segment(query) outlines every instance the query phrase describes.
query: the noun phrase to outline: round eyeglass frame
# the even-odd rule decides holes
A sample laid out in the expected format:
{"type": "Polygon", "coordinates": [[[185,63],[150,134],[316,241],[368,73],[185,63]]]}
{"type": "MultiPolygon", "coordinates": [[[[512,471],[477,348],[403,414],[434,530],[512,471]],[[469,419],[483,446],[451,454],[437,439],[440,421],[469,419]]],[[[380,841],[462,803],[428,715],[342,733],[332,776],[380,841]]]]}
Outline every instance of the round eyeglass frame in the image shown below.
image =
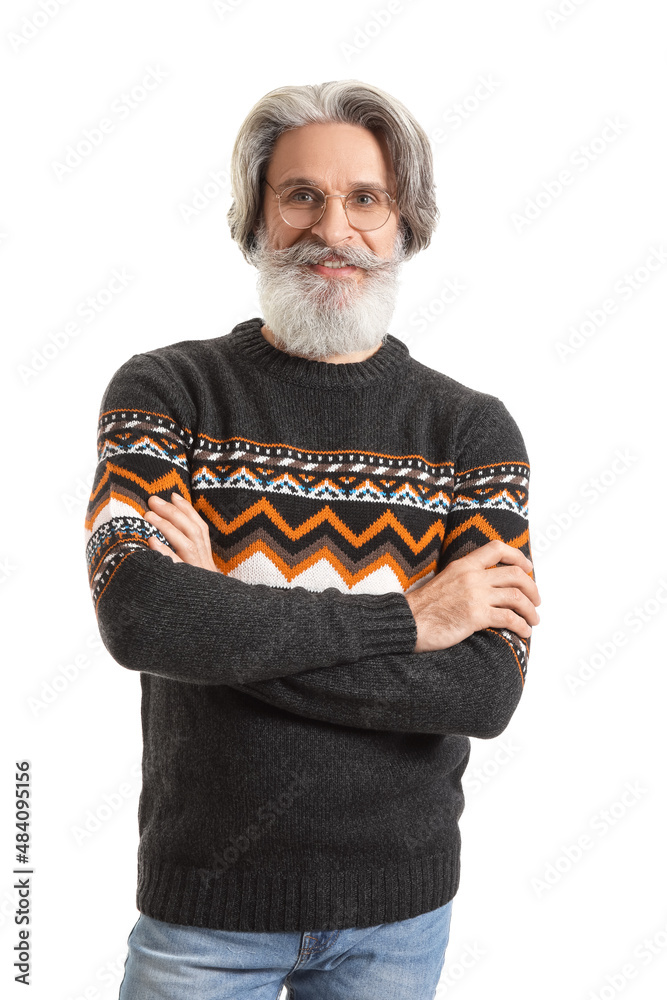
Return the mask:
{"type": "MultiPolygon", "coordinates": [[[[388,192],[381,189],[375,189],[385,194],[389,200],[389,211],[386,218],[383,223],[371,229],[361,229],[350,222],[347,210],[347,200],[354,191],[350,192],[346,195],[334,194],[327,195],[319,188],[315,185],[291,185],[278,194],[267,179],[263,177],[263,182],[267,184],[274,193],[274,196],[278,198],[278,206],[281,217],[287,225],[300,231],[311,228],[319,223],[324,215],[327,205],[328,198],[339,198],[343,199],[343,206],[349,226],[359,232],[369,232],[376,231],[384,226],[391,216],[391,205],[396,202],[396,198],[391,197],[388,192]],[[281,196],[287,191],[306,186],[310,187],[314,190],[318,191],[322,194],[324,201],[321,214],[318,218],[308,226],[302,227],[295,226],[286,219],[283,214],[281,204],[281,196]]],[[[363,188],[355,189],[356,190],[363,190],[363,188]]]]}

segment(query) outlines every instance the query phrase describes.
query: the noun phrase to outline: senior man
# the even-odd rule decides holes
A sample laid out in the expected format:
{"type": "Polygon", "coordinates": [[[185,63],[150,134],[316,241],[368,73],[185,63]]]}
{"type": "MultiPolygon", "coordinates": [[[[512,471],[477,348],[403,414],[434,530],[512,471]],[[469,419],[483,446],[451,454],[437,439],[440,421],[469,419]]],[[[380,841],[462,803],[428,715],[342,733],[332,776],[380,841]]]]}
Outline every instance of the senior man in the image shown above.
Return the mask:
{"type": "Polygon", "coordinates": [[[377,87],[351,80],[275,89],[257,102],[241,126],[232,155],[231,235],[257,272],[261,313],[219,337],[183,340],[134,355],[115,372],[104,393],[99,416],[98,463],[86,517],[87,564],[100,635],[115,661],[141,675],[143,745],[136,922],[130,933],[120,1000],[191,997],[275,1000],[286,989],[295,1000],[425,1000],[434,996],[448,942],[452,903],[460,882],[461,779],[470,757],[470,738],[492,739],[506,728],[522,694],[539,597],[529,556],[528,501],[529,462],[521,432],[502,401],[415,361],[403,341],[388,334],[401,264],[428,245],[437,220],[430,146],[422,127],[399,101],[377,87]]]}

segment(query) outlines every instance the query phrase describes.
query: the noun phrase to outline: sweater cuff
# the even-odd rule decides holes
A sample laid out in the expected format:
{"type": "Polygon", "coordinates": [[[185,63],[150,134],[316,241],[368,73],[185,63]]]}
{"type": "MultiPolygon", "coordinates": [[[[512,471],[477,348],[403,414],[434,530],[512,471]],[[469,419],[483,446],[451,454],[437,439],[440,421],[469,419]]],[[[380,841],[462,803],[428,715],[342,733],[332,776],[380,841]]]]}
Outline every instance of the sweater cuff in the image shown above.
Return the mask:
{"type": "Polygon", "coordinates": [[[413,653],[417,640],[417,625],[409,604],[403,592],[391,592],[381,595],[367,595],[371,598],[366,604],[361,595],[357,595],[360,600],[360,608],[361,646],[364,658],[384,655],[413,653]]]}

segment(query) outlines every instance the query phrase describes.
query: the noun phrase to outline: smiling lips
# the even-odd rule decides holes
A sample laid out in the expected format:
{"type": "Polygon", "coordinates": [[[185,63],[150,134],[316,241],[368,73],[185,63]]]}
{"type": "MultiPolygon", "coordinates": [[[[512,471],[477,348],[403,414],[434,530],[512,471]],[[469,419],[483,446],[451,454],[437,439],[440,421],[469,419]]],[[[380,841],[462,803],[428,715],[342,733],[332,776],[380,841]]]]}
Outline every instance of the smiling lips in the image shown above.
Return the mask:
{"type": "Polygon", "coordinates": [[[307,265],[317,273],[325,275],[328,277],[349,275],[354,273],[357,269],[355,265],[347,265],[336,260],[336,258],[331,257],[322,263],[307,265]]]}

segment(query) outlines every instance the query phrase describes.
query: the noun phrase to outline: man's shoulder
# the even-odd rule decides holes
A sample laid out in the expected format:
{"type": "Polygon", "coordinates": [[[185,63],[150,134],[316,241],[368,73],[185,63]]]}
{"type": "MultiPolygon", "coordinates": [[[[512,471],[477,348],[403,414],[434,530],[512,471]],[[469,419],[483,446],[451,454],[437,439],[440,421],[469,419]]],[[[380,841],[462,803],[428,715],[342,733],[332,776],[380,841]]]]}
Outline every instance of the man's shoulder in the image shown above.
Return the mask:
{"type": "Polygon", "coordinates": [[[197,416],[205,402],[219,389],[226,365],[215,364],[223,352],[222,345],[224,337],[188,338],[153,347],[148,347],[127,357],[112,374],[105,389],[101,406],[101,413],[121,408],[141,409],[171,415],[184,426],[191,428],[196,424],[197,416]]]}
{"type": "Polygon", "coordinates": [[[127,358],[120,366],[114,376],[114,380],[125,380],[143,379],[176,390],[185,389],[191,394],[196,395],[217,390],[225,379],[232,353],[229,349],[235,328],[229,333],[215,337],[182,339],[154,347],[147,347],[127,358]]]}
{"type": "Polygon", "coordinates": [[[415,389],[440,405],[446,402],[453,411],[459,413],[464,410],[481,414],[493,401],[498,401],[498,397],[493,394],[466,384],[443,372],[427,365],[410,356],[410,373],[415,389]]]}
{"type": "Polygon", "coordinates": [[[161,365],[173,370],[197,368],[205,364],[214,356],[219,356],[225,336],[217,336],[208,338],[189,338],[176,341],[153,348],[148,348],[133,357],[147,357],[155,359],[161,365]]]}

